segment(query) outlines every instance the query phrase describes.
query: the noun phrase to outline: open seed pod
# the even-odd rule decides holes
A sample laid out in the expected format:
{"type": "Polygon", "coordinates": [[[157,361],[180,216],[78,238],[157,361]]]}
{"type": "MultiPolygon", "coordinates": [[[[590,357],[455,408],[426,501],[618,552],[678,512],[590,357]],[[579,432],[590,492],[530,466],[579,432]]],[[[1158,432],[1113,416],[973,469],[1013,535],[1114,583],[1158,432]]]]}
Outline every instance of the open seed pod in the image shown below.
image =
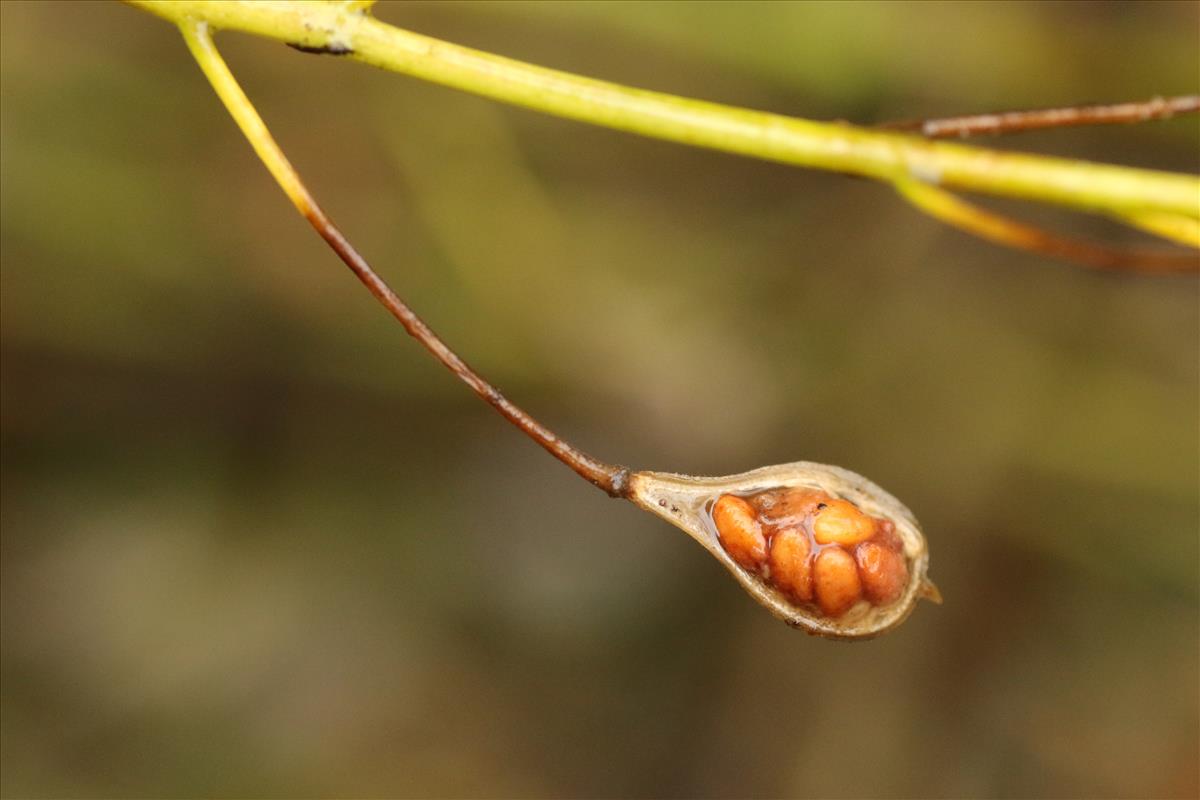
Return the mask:
{"type": "Polygon", "coordinates": [[[927,579],[928,555],[925,539],[912,513],[897,499],[867,479],[840,467],[798,461],[724,477],[700,477],[640,471],[629,475],[630,500],[686,532],[717,558],[755,599],[788,624],[817,635],[843,640],[874,637],[902,623],[921,597],[941,602],[936,587],[927,579]]]}

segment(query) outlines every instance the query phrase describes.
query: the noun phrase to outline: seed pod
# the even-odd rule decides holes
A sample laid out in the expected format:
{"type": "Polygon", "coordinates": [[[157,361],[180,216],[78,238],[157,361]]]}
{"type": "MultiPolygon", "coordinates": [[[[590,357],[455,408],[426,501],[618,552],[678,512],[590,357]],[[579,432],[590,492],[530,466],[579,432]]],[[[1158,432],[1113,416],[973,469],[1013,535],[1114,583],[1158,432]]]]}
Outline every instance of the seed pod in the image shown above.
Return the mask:
{"type": "MultiPolygon", "coordinates": [[[[698,477],[648,472],[634,472],[628,478],[629,496],[637,505],[667,520],[690,535],[726,567],[748,593],[778,617],[813,634],[840,639],[870,638],[901,624],[922,597],[940,602],[936,589],[926,576],[928,555],[924,537],[910,511],[893,496],[861,476],[838,467],[798,461],[725,477],[698,477]],[[861,513],[877,521],[875,535],[868,540],[902,557],[906,572],[899,595],[889,602],[883,599],[890,594],[878,581],[871,590],[881,600],[877,603],[865,595],[869,583],[863,580],[855,556],[837,544],[820,545],[809,539],[815,553],[838,550],[851,562],[853,575],[859,576],[861,596],[871,602],[856,602],[840,617],[826,612],[817,601],[815,561],[810,554],[814,592],[812,603],[795,594],[802,581],[792,586],[778,576],[793,572],[773,568],[770,557],[776,539],[791,526],[811,537],[811,525],[779,525],[775,515],[785,511],[793,517],[813,499],[808,492],[852,503],[861,513]],[[715,520],[716,505],[724,495],[745,499],[757,513],[769,556],[765,562],[746,559],[753,567],[743,566],[724,548],[715,520]]],[[[785,550],[780,549],[775,561],[782,563],[785,550]]],[[[754,530],[752,525],[740,524],[739,530],[754,530]]]]}
{"type": "Polygon", "coordinates": [[[811,555],[811,546],[807,534],[800,528],[792,527],[777,531],[772,538],[768,558],[769,582],[795,602],[811,602],[813,598],[811,555]]]}
{"type": "Polygon", "coordinates": [[[725,550],[739,565],[748,570],[757,571],[765,561],[767,556],[767,544],[753,506],[742,498],[732,495],[723,495],[718,499],[713,508],[712,514],[721,544],[725,550]]]}

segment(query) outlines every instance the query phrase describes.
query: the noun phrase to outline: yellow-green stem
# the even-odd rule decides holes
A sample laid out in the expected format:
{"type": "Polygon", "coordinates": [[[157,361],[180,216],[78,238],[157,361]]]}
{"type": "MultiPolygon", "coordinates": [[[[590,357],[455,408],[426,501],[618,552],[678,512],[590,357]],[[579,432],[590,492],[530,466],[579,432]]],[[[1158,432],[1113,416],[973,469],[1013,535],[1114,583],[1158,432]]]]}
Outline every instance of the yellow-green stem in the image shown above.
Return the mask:
{"type": "Polygon", "coordinates": [[[291,201],[302,214],[307,215],[316,207],[316,203],[300,179],[297,172],[274,140],[262,119],[213,47],[206,22],[180,25],[180,30],[190,51],[241,130],[269,171],[291,201]]]}
{"type": "Polygon", "coordinates": [[[539,111],[648,136],[785,163],[861,175],[896,183],[913,179],[947,188],[1039,201],[1118,216],[1170,215],[1200,219],[1200,180],[1196,176],[997,151],[837,123],[817,122],[636,89],[544,68],[422,36],[375,20],[356,2],[306,3],[286,0],[124,0],[130,4],[182,25],[202,21],[216,28],[238,30],[305,47],[345,53],[348,58],[539,111]]]}
{"type": "Polygon", "coordinates": [[[1174,214],[1149,212],[1124,216],[1118,218],[1124,223],[1141,229],[1169,240],[1196,248],[1200,248],[1200,219],[1174,214]]]}

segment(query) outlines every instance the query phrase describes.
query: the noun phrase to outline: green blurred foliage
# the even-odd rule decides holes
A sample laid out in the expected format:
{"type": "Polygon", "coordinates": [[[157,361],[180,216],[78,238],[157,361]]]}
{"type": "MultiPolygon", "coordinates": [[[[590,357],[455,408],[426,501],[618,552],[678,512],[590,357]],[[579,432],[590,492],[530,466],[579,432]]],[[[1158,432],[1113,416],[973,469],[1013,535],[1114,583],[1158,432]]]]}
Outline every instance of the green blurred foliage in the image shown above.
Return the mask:
{"type": "MultiPolygon", "coordinates": [[[[879,185],[645,140],[542,116],[237,34],[218,38],[237,75],[328,210],[405,295],[471,361],[532,412],[598,456],[639,467],[717,475],[805,457],[862,471],[906,500],[926,526],[944,607],[923,606],[903,628],[867,645],[825,643],[778,625],[684,536],[584,485],[505,425],[414,346],[322,246],[274,187],[167,25],[116,3],[0,3],[3,606],[0,788],[6,796],[457,796],[1194,797],[1198,794],[1198,530],[1200,335],[1196,281],[1099,275],[977,242],[921,216],[879,185]]],[[[381,3],[376,15],[401,26],[526,60],[650,88],[789,113],[864,122],[1198,91],[1197,4],[1157,3],[381,3]]],[[[1200,133],[1194,117],[1138,126],[1040,133],[993,145],[1196,172],[1200,133]]],[[[1004,206],[1076,234],[1130,243],[1142,238],[1099,219],[1004,206]]]]}

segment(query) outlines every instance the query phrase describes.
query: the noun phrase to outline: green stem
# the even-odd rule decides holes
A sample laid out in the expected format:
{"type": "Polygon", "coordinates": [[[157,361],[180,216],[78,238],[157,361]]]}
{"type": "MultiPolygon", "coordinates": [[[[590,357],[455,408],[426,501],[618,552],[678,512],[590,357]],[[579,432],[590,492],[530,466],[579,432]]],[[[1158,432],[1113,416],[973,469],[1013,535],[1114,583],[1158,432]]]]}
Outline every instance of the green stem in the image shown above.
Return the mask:
{"type": "Polygon", "coordinates": [[[365,63],[547,113],[671,141],[795,165],[860,175],[895,183],[914,179],[947,188],[1039,201],[1118,216],[1166,214],[1200,219],[1200,180],[1196,176],[997,151],[837,123],[818,122],[728,106],[627,87],[544,68],[426,37],[380,22],[365,13],[361,3],[228,0],[124,0],[180,25],[202,21],[216,28],[238,30],[310,48],[326,49],[365,63]]]}

